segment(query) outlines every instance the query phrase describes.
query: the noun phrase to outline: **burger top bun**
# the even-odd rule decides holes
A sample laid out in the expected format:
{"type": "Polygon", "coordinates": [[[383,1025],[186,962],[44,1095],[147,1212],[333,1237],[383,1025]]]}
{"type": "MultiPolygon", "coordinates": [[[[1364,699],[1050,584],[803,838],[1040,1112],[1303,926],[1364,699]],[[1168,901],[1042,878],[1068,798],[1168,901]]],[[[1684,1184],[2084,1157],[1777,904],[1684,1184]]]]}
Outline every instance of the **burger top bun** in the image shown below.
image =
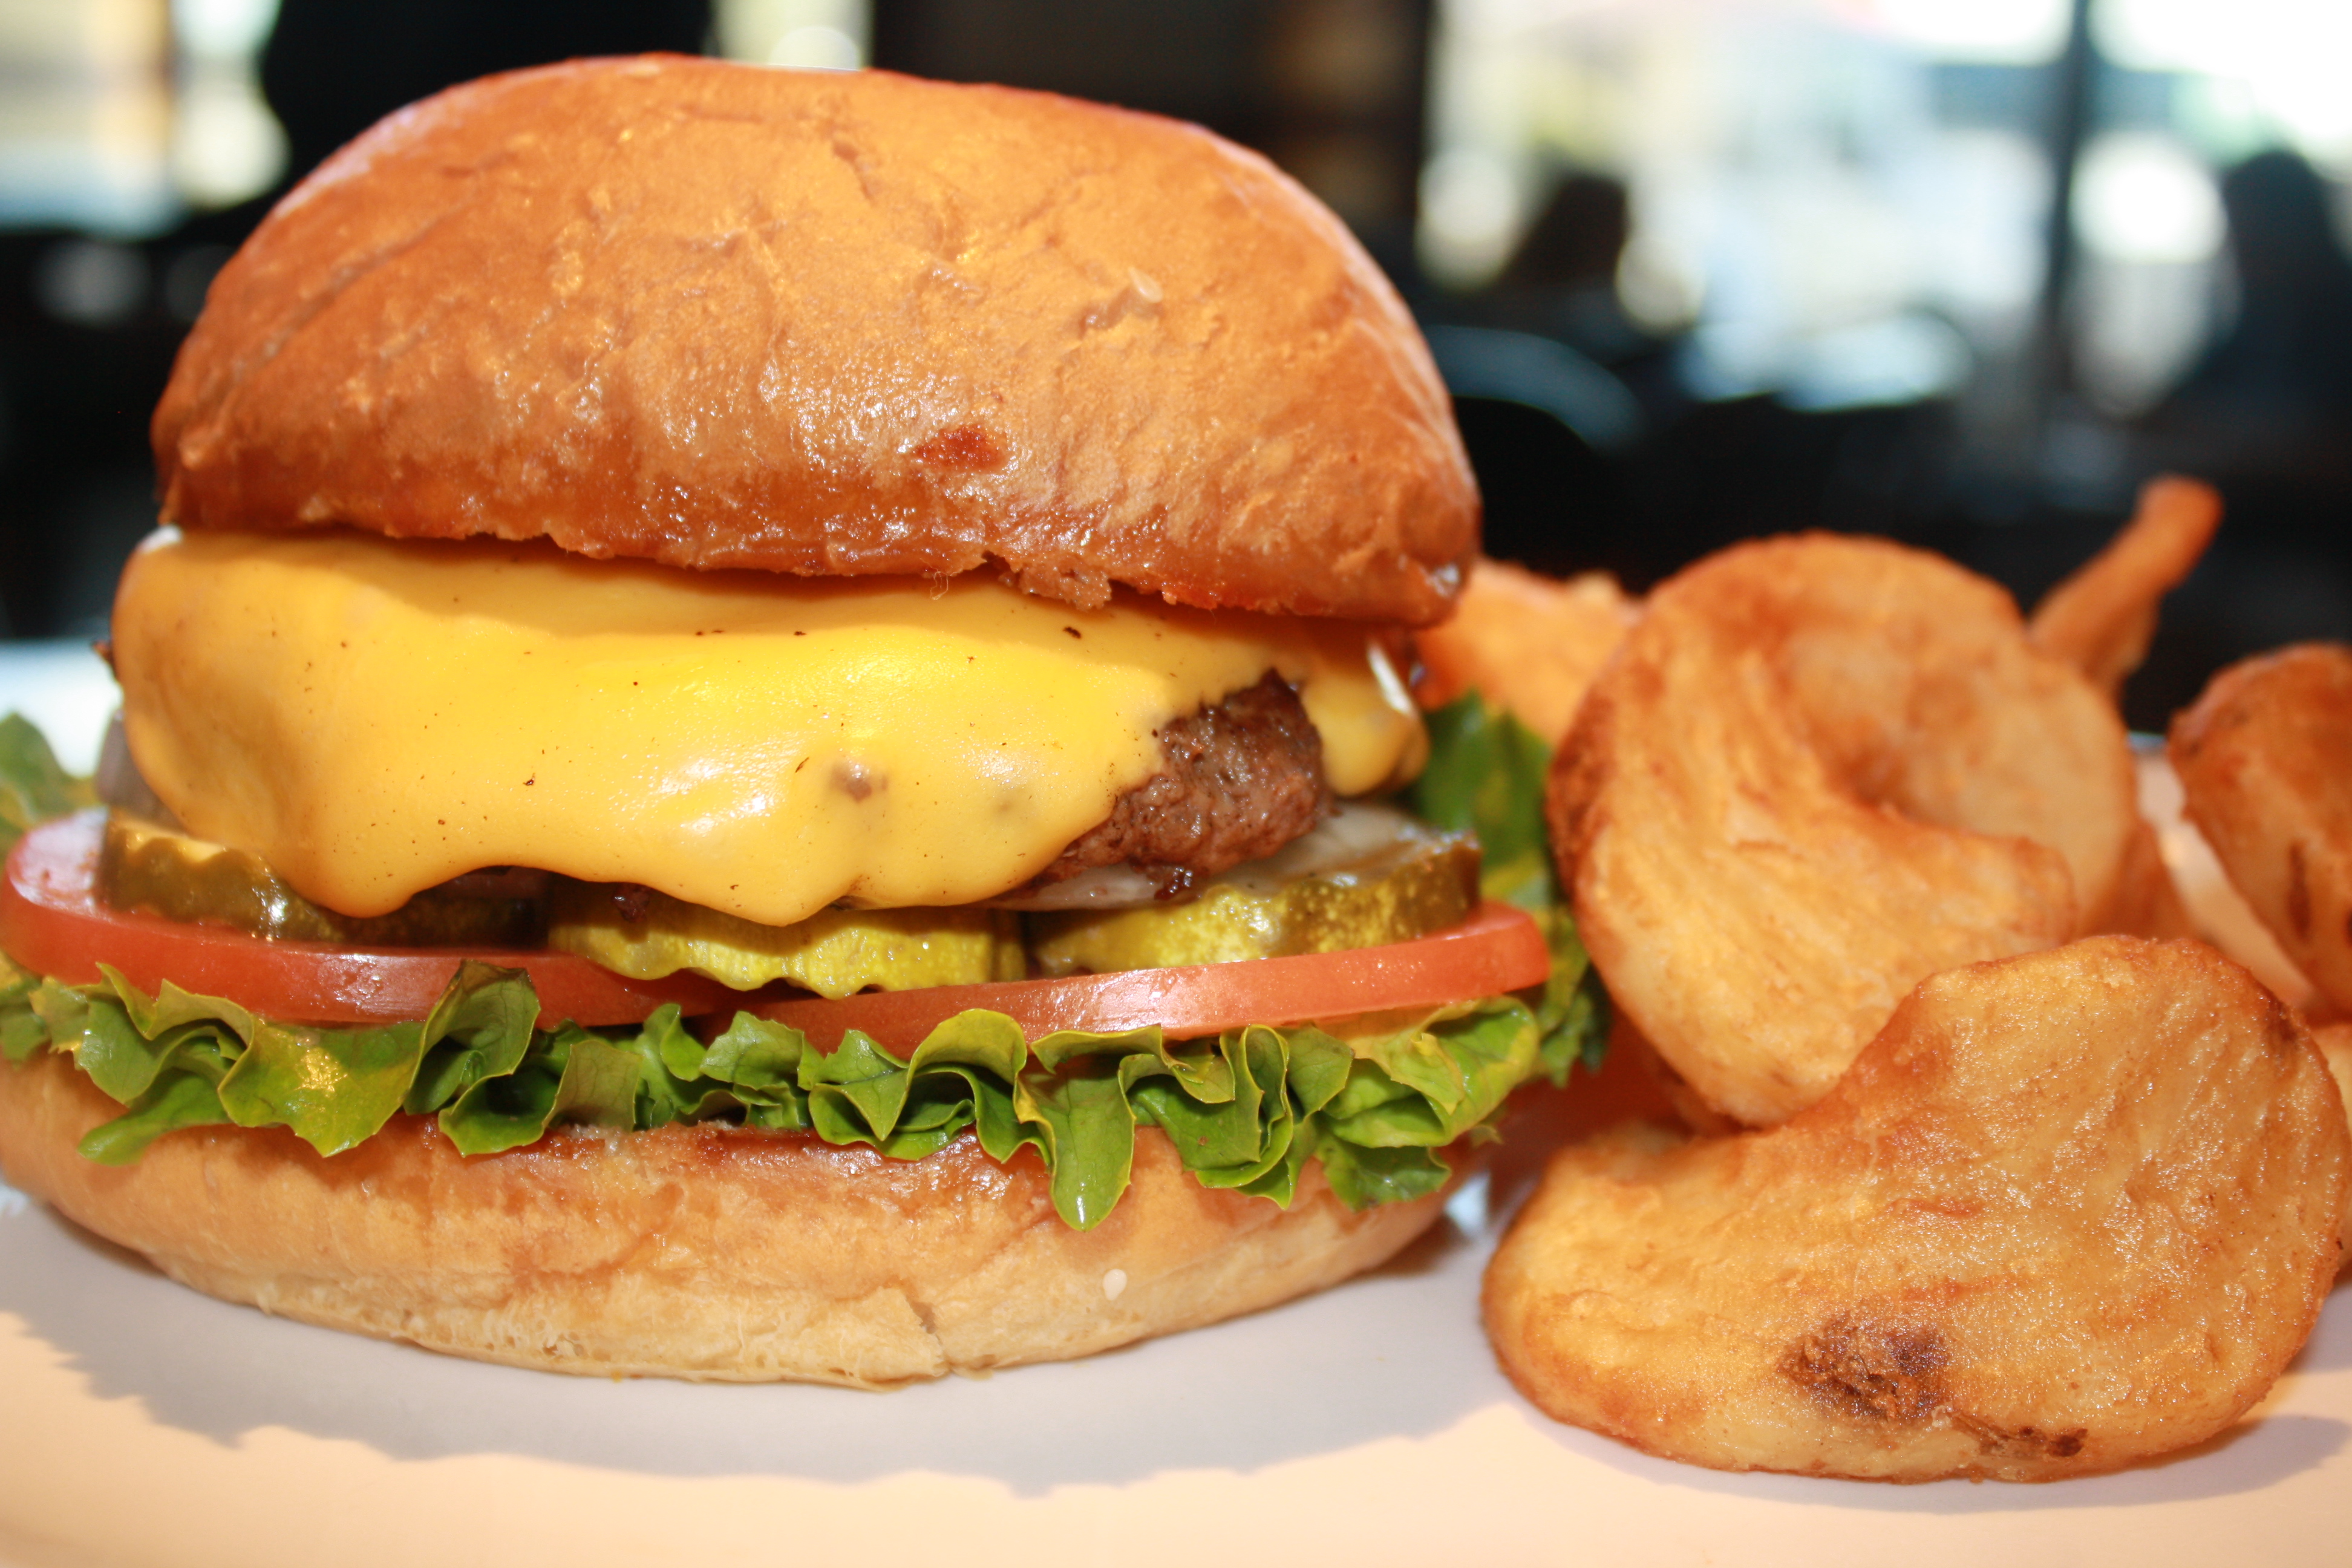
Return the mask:
{"type": "Polygon", "coordinates": [[[1091,607],[1119,584],[1189,605],[1429,623],[1447,611],[1475,540],[1479,504],[1441,381],[1401,300],[1337,219],[1264,160],[1192,126],[1046,95],[863,73],[795,73],[676,57],[578,62],[468,83],[394,114],[330,160],[282,202],[216,279],[152,423],[166,521],[190,528],[285,531],[343,523],[398,537],[545,537],[579,554],[829,575],[1006,571],[1029,590],[1091,607]]]}

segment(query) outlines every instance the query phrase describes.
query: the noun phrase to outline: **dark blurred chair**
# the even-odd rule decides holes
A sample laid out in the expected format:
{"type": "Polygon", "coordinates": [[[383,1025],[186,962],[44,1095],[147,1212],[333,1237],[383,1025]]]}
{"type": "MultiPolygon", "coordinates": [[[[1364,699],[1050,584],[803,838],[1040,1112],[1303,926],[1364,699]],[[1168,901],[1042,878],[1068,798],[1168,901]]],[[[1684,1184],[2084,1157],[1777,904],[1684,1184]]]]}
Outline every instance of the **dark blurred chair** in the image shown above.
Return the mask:
{"type": "Polygon", "coordinates": [[[1518,331],[1478,327],[1432,325],[1425,334],[1446,385],[1456,398],[1483,398],[1520,405],[1549,414],[1596,452],[1612,456],[1631,447],[1642,434],[1644,418],[1639,404],[1620,378],[1586,355],[1555,339],[1518,331]]]}
{"type": "Polygon", "coordinates": [[[1624,384],[1603,367],[1556,340],[1493,328],[1432,325],[1425,333],[1454,401],[1456,418],[1481,489],[1485,510],[1484,545],[1487,553],[1557,575],[1593,563],[1591,538],[1618,510],[1615,462],[1643,433],[1643,411],[1624,384]]]}

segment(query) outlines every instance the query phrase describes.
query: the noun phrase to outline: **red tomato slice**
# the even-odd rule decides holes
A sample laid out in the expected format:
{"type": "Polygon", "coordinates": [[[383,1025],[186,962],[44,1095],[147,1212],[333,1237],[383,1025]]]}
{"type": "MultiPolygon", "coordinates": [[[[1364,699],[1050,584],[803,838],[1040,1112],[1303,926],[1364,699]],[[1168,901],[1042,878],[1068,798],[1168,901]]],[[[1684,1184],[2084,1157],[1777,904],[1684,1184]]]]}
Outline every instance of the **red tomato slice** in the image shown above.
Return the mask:
{"type": "Polygon", "coordinates": [[[798,1027],[825,1049],[854,1027],[900,1051],[912,1048],[936,1024],[971,1007],[1011,1015],[1032,1039],[1061,1028],[1109,1033],[1157,1023],[1172,1037],[1196,1037],[1248,1023],[1281,1025],[1471,999],[1542,984],[1550,967],[1543,934],[1526,911],[1490,901],[1461,925],[1403,943],[1338,952],[1107,974],[869,994],[831,1002],[779,988],[743,994],[686,973],[651,982],[627,980],[573,954],[539,951],[401,949],[374,951],[261,939],[232,931],[110,910],[91,890],[103,813],[88,812],[34,828],[10,854],[0,887],[0,945],[19,965],[72,984],[97,982],[101,961],[151,994],[167,978],[191,993],[228,997],[267,1018],[380,1024],[424,1017],[466,957],[527,972],[540,995],[542,1027],[564,1018],[593,1026],[637,1023],[664,1002],[677,1002],[688,1016],[728,1016],[739,1008],[798,1027]]]}
{"type": "Polygon", "coordinates": [[[541,1004],[541,1027],[567,1018],[587,1025],[635,1024],[665,1002],[677,1002],[688,1015],[727,1011],[739,994],[700,976],[683,974],[648,983],[625,979],[575,955],[562,952],[417,948],[373,951],[254,937],[242,932],[111,910],[96,900],[92,886],[104,813],[91,810],[35,827],[10,853],[0,886],[0,945],[19,965],[68,984],[95,983],[104,962],[152,994],[166,978],[191,993],[229,998],[263,1016],[288,1021],[382,1023],[423,1018],[442,994],[461,960],[471,958],[528,972],[541,1004]]]}
{"type": "Polygon", "coordinates": [[[830,1050],[847,1029],[861,1029],[898,1053],[911,1050],[936,1024],[963,1010],[980,1007],[1010,1015],[1030,1040],[1061,1028],[1108,1033],[1157,1024],[1172,1038],[1196,1037],[1246,1024],[1285,1025],[1393,1009],[1434,1006],[1539,985],[1550,973],[1549,946],[1531,915],[1511,905],[1489,900],[1461,924],[1404,943],[1333,952],[1063,978],[866,993],[835,1001],[803,997],[750,1003],[747,1011],[803,1030],[813,1044],[830,1050]]]}

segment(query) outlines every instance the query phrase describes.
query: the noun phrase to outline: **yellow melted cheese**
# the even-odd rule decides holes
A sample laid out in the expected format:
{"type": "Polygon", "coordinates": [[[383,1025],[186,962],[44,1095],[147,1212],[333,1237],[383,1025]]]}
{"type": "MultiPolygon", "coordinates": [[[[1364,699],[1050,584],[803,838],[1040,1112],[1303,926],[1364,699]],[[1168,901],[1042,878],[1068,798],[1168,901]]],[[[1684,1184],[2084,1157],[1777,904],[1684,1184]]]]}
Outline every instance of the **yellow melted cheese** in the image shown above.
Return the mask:
{"type": "Polygon", "coordinates": [[[1160,766],[1156,730],[1276,670],[1299,689],[1336,791],[1361,794],[1410,773],[1425,746],[1418,718],[1361,626],[1180,609],[1129,596],[1091,614],[1029,596],[994,581],[810,580],[585,561],[539,544],[396,542],[354,533],[182,536],[165,530],[134,555],[117,597],[113,638],[131,752],[156,794],[194,834],[257,854],[308,899],[355,916],[381,913],[452,876],[494,864],[536,867],[590,880],[629,881],[768,925],[793,923],[838,900],[876,908],[952,904],[989,898],[1026,881],[1160,766]]]}

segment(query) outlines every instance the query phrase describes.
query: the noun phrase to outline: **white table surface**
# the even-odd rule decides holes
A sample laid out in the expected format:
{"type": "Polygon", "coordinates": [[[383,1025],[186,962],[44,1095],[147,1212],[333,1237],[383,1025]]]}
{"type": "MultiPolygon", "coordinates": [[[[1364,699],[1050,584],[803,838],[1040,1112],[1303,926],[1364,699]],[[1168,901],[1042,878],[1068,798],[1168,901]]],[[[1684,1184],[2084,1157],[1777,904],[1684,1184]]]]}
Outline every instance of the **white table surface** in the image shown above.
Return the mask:
{"type": "Polygon", "coordinates": [[[1654,1460],[1539,1415],[1499,1377],[1475,1323],[1476,1287],[1488,1244],[1475,1207],[1396,1265],[1316,1299],[1097,1359],[873,1394],[804,1386],[733,1386],[578,1379],[476,1364],[288,1322],[194,1295],[19,1198],[0,1213],[0,1563],[65,1563],[560,1565],[758,1563],[1202,1563],[2036,1564],[2347,1563],[2352,1554],[2352,1312],[2340,1291],[2300,1362],[2261,1413],[2202,1450],[2130,1473],[2041,1487],[1954,1482],[1911,1488],[1713,1473],[1654,1460]]]}

